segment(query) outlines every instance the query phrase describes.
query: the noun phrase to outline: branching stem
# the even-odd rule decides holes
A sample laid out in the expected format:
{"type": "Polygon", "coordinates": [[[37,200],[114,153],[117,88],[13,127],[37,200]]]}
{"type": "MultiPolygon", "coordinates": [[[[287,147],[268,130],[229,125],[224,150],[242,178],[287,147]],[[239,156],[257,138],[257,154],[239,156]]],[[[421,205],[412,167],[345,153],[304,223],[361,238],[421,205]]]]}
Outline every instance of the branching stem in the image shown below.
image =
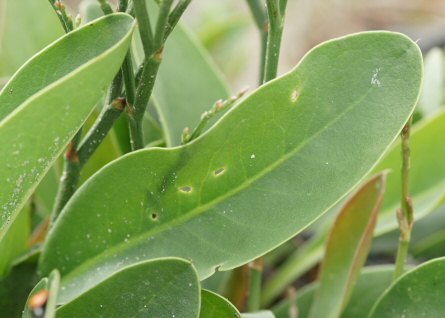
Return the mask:
{"type": "Polygon", "coordinates": [[[409,190],[410,153],[410,131],[412,120],[412,116],[410,118],[402,130],[401,135],[402,156],[401,183],[402,187],[401,206],[397,211],[397,219],[399,224],[400,234],[394,276],[394,280],[398,279],[403,274],[408,251],[409,244],[414,220],[413,211],[413,205],[409,190]]]}

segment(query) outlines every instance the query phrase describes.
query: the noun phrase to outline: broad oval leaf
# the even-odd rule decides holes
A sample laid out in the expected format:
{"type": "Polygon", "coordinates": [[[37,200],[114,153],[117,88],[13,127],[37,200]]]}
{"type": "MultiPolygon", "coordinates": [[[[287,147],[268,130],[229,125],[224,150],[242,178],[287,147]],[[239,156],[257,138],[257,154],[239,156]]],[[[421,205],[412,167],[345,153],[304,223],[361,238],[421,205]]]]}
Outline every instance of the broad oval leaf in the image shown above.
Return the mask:
{"type": "Polygon", "coordinates": [[[134,23],[130,16],[123,14],[116,14],[100,19],[64,36],[28,61],[13,77],[0,93],[0,187],[0,239],[2,238],[21,207],[57,157],[82,124],[118,70],[128,48],[134,23]]]}
{"type": "Polygon", "coordinates": [[[402,276],[384,292],[376,303],[368,318],[403,317],[408,318],[431,317],[443,317],[445,310],[445,278],[444,274],[445,270],[445,258],[439,258],[427,262],[408,272],[402,276]]]}
{"type": "Polygon", "coordinates": [[[317,290],[311,309],[309,317],[319,317],[332,318],[339,317],[347,303],[361,269],[368,255],[373,233],[377,219],[378,212],[383,199],[383,195],[385,191],[386,172],[374,177],[358,190],[344,206],[338,215],[327,238],[325,255],[321,265],[319,281],[320,285],[317,290]]]}
{"type": "Polygon", "coordinates": [[[108,165],[84,184],[66,206],[45,245],[40,265],[43,274],[56,267],[63,273],[65,290],[62,297],[66,301],[86,290],[118,269],[139,260],[167,256],[177,256],[193,260],[201,278],[209,277],[217,268],[224,270],[234,268],[267,252],[296,234],[315,220],[353,188],[368,172],[393,141],[412,112],[419,92],[422,69],[421,55],[417,46],[405,36],[388,32],[370,32],[348,36],[325,43],[312,50],[294,70],[260,88],[228,113],[207,133],[186,146],[170,149],[147,149],[129,154],[108,165]],[[76,288],[69,288],[69,282],[76,282],[76,288]]]}
{"type": "MultiPolygon", "coordinates": [[[[363,268],[356,285],[352,292],[350,300],[340,318],[349,318],[366,317],[377,299],[393,281],[393,266],[385,265],[373,266],[363,268]]],[[[296,294],[297,298],[295,302],[295,307],[294,311],[297,309],[299,318],[307,318],[315,294],[320,284],[316,282],[302,288],[301,290],[297,290],[296,294]]],[[[277,318],[289,318],[290,303],[288,298],[272,308],[277,318]]]]}
{"type": "Polygon", "coordinates": [[[190,262],[184,260],[172,258],[167,258],[143,262],[127,267],[116,273],[86,293],[61,307],[57,311],[57,317],[61,318],[84,317],[91,317],[93,313],[97,313],[100,317],[163,317],[194,318],[198,317],[200,304],[200,289],[197,274],[190,262]]]}
{"type": "Polygon", "coordinates": [[[48,318],[54,318],[55,316],[58,292],[59,290],[60,275],[57,270],[53,270],[49,276],[44,278],[34,287],[29,296],[26,303],[23,311],[22,318],[33,318],[37,317],[48,318]]]}
{"type": "Polygon", "coordinates": [[[217,294],[208,290],[202,290],[201,295],[201,307],[199,317],[202,318],[241,318],[240,314],[236,307],[228,301],[228,300],[217,294]]]}

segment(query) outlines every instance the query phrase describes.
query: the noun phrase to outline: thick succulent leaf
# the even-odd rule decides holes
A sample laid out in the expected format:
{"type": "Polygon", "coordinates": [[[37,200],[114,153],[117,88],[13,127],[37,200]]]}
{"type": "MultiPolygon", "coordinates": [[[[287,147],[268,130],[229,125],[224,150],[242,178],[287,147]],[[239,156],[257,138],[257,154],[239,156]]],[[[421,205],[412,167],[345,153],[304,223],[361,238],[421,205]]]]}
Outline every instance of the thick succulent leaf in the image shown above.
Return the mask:
{"type": "Polygon", "coordinates": [[[374,177],[363,186],[344,206],[337,217],[327,239],[325,255],[321,265],[319,281],[320,285],[316,293],[312,306],[309,317],[339,317],[347,303],[361,269],[367,257],[380,206],[385,192],[386,172],[374,177]]]}
{"type": "Polygon", "coordinates": [[[384,318],[403,317],[408,318],[431,317],[443,317],[445,310],[445,274],[445,258],[439,258],[427,262],[406,273],[385,291],[377,301],[368,318],[384,318]]]}
{"type": "Polygon", "coordinates": [[[48,1],[24,0],[0,0],[0,77],[9,76],[16,72],[19,67],[34,54],[64,34],[64,32],[56,15],[48,1]]]}
{"type": "Polygon", "coordinates": [[[57,298],[59,289],[60,275],[57,270],[53,270],[48,278],[43,278],[33,289],[29,295],[23,311],[22,318],[33,318],[37,317],[48,318],[55,318],[56,307],[57,303],[57,298]]]}
{"type": "Polygon", "coordinates": [[[126,14],[116,14],[98,20],[61,38],[32,58],[18,71],[0,93],[0,168],[0,240],[25,202],[51,165],[82,124],[118,70],[128,47],[133,27],[133,19],[126,14]]]}
{"type": "Polygon", "coordinates": [[[0,242],[0,277],[4,276],[8,270],[10,265],[16,257],[17,257],[26,250],[28,241],[30,235],[31,229],[31,218],[29,204],[27,204],[24,209],[14,221],[9,230],[4,237],[0,242]]]}
{"type": "Polygon", "coordinates": [[[36,284],[35,275],[37,265],[29,262],[24,262],[13,267],[8,274],[8,275],[0,279],[0,305],[2,317],[13,318],[18,318],[22,316],[22,312],[28,295],[36,284]]]}
{"type": "Polygon", "coordinates": [[[180,259],[166,258],[143,262],[127,267],[116,273],[86,293],[61,307],[57,311],[57,317],[61,318],[84,317],[91,317],[95,313],[101,317],[163,317],[194,318],[198,317],[200,304],[200,289],[197,274],[190,262],[180,259]]]}
{"type": "Polygon", "coordinates": [[[240,318],[241,316],[239,312],[234,305],[229,302],[228,300],[217,294],[213,292],[206,290],[202,290],[201,295],[201,308],[199,318],[240,318]]]}
{"type": "MultiPolygon", "coordinates": [[[[348,304],[340,317],[343,318],[349,318],[366,317],[377,299],[392,282],[393,276],[393,266],[379,266],[365,267],[358,278],[356,286],[353,290],[348,304]]],[[[299,318],[307,318],[309,315],[309,311],[315,294],[319,286],[318,282],[309,285],[296,292],[297,297],[294,310],[297,309],[299,318]]],[[[290,303],[289,300],[284,300],[272,309],[277,318],[289,318],[290,303]]]]}
{"type": "MultiPolygon", "coordinates": [[[[445,134],[445,110],[435,116],[421,122],[414,128],[410,139],[411,155],[410,178],[410,190],[414,204],[415,218],[420,219],[429,213],[440,204],[445,197],[445,162],[443,159],[445,156],[445,144],[442,139],[445,134]]],[[[391,173],[388,177],[385,198],[383,202],[376,230],[377,235],[399,228],[394,214],[400,204],[401,182],[401,155],[400,142],[398,142],[373,171],[381,171],[386,169],[390,169],[391,173]]]]}
{"type": "MultiPolygon", "coordinates": [[[[164,133],[165,141],[168,146],[175,146],[180,144],[182,131],[186,127],[194,128],[198,123],[203,112],[209,110],[218,99],[226,99],[229,95],[227,87],[219,71],[211,60],[209,55],[202,46],[187,29],[184,25],[178,24],[169,37],[164,48],[163,59],[159,69],[153,93],[154,101],[152,105],[156,108],[164,133]]],[[[138,37],[134,49],[137,61],[141,63],[143,52],[138,37]]],[[[154,1],[146,0],[150,14],[154,20],[158,10],[154,1]]]]}
{"type": "Polygon", "coordinates": [[[207,133],[186,146],[169,149],[147,149],[129,154],[108,165],[84,184],[66,206],[45,245],[40,266],[43,273],[59,267],[64,277],[64,299],[70,299],[124,266],[140,260],[166,256],[177,256],[193,260],[201,278],[209,277],[217,268],[225,270],[237,267],[267,252],[305,228],[345,195],[361,180],[393,141],[412,112],[417,98],[421,81],[422,63],[418,47],[403,35],[387,32],[370,32],[345,37],[322,44],[311,51],[293,71],[261,87],[229,112],[207,133]],[[75,281],[77,288],[68,288],[75,281]]]}

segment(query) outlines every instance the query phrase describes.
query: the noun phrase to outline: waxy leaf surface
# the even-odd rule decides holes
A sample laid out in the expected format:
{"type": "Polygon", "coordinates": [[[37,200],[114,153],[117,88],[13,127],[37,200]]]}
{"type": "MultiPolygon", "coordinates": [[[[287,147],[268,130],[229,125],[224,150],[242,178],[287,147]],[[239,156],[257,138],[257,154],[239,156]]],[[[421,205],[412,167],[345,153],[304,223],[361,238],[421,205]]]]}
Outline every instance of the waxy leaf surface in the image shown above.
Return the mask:
{"type": "Polygon", "coordinates": [[[118,70],[129,45],[134,23],[130,15],[118,14],[99,19],[63,37],[33,57],[18,71],[0,93],[0,241],[11,223],[16,217],[19,210],[53,163],[82,124],[118,70]]]}
{"type": "Polygon", "coordinates": [[[200,288],[197,273],[190,263],[184,260],[171,258],[143,262],[127,267],[116,273],[86,293],[61,307],[57,311],[57,317],[61,318],[84,317],[90,317],[94,313],[100,317],[162,317],[197,318],[199,314],[200,298],[200,288]]]}
{"type": "Polygon", "coordinates": [[[146,149],[129,154],[106,166],[82,186],[66,206],[45,245],[40,264],[43,274],[57,267],[63,275],[63,299],[68,300],[90,288],[120,268],[141,260],[167,256],[175,256],[193,260],[201,279],[210,276],[216,269],[225,270],[232,269],[265,253],[287,240],[309,225],[351,190],[369,171],[397,136],[410,115],[417,100],[421,82],[422,64],[420,52],[416,44],[403,35],[386,32],[369,32],[340,38],[317,46],[290,72],[258,89],[221,118],[215,126],[199,138],[185,146],[169,149],[146,149]],[[70,283],[75,283],[77,288],[70,288],[70,283]]]}

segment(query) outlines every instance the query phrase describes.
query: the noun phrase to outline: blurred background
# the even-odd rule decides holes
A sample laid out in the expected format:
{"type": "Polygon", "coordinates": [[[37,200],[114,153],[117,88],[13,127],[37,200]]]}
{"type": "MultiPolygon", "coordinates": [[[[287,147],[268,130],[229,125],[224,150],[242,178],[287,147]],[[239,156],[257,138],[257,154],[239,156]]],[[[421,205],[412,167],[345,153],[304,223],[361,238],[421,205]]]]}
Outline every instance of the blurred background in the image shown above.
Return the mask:
{"type": "MultiPolygon", "coordinates": [[[[435,46],[443,46],[445,42],[445,1],[440,0],[288,0],[279,71],[280,75],[290,70],[309,49],[323,41],[350,33],[368,30],[387,30],[403,32],[418,42],[424,52],[435,46]]],[[[234,90],[246,86],[253,88],[257,85],[259,54],[259,36],[245,0],[212,1],[208,0],[193,0],[184,17],[185,22],[199,38],[211,53],[219,67],[223,72],[234,90]]],[[[78,11],[80,0],[67,0],[73,13],[78,11]]]]}

